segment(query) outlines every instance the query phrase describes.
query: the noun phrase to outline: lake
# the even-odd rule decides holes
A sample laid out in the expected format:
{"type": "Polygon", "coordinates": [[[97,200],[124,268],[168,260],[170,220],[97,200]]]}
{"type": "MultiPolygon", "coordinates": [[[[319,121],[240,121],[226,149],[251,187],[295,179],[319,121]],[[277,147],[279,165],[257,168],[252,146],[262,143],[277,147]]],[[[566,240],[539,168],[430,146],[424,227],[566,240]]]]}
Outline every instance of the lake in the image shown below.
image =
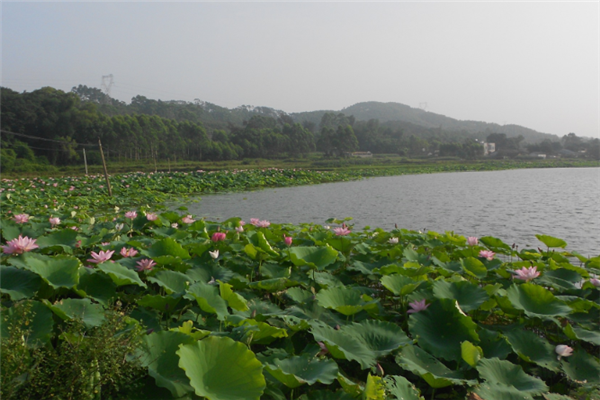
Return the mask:
{"type": "Polygon", "coordinates": [[[333,217],[340,219],[352,216],[355,229],[367,226],[389,230],[397,227],[412,230],[452,231],[465,236],[495,236],[510,244],[516,243],[520,248],[544,246],[535,238],[535,234],[551,235],[568,241],[568,250],[575,250],[587,256],[600,255],[600,168],[549,168],[496,171],[444,173],[371,178],[357,181],[202,196],[200,202],[189,206],[189,212],[212,221],[218,221],[237,216],[247,221],[251,218],[265,219],[275,223],[311,223],[324,224],[327,219],[333,217]]]}

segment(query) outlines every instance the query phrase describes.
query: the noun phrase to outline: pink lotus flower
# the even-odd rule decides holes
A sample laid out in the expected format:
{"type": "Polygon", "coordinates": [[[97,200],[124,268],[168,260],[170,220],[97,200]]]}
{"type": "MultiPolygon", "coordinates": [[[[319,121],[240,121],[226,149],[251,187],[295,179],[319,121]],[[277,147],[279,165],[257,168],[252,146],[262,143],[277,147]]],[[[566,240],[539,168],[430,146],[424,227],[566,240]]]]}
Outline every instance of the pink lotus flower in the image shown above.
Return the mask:
{"type": "Polygon", "coordinates": [[[212,235],[211,239],[213,242],[224,241],[226,238],[226,234],[222,232],[216,232],[212,235]]]}
{"type": "Polygon", "coordinates": [[[467,244],[470,246],[476,246],[478,243],[478,238],[476,237],[468,237],[467,240],[467,244]]]}
{"type": "Polygon", "coordinates": [[[57,217],[52,217],[48,219],[52,227],[54,227],[59,224],[60,224],[60,219],[57,217]]]}
{"type": "Polygon", "coordinates": [[[99,251],[98,253],[94,252],[91,252],[91,257],[93,258],[86,260],[92,263],[98,264],[110,260],[113,254],[114,254],[114,250],[108,250],[106,251],[99,251]]]}
{"type": "Polygon", "coordinates": [[[412,308],[406,312],[409,314],[419,312],[428,308],[430,304],[426,304],[426,300],[422,299],[421,301],[416,301],[408,304],[412,308]]]}
{"type": "Polygon", "coordinates": [[[134,219],[137,217],[137,212],[135,211],[129,211],[125,213],[125,217],[133,220],[134,219]]]}
{"type": "Polygon", "coordinates": [[[133,257],[138,254],[138,251],[136,249],[132,248],[126,249],[128,248],[123,247],[120,252],[121,256],[126,257],[133,257]]]}
{"type": "Polygon", "coordinates": [[[240,233],[244,231],[243,226],[238,226],[235,228],[236,232],[240,233]]]}
{"type": "Polygon", "coordinates": [[[147,220],[150,221],[154,221],[158,219],[158,218],[157,214],[153,213],[147,213],[146,216],[147,220]]]}
{"type": "Polygon", "coordinates": [[[182,218],[182,222],[187,224],[191,224],[191,223],[195,222],[191,215],[187,215],[187,216],[182,218]]]}
{"type": "Polygon", "coordinates": [[[327,348],[323,342],[317,342],[320,348],[320,350],[317,356],[323,356],[330,352],[328,350],[327,348]]]}
{"type": "Polygon", "coordinates": [[[29,219],[29,215],[27,214],[18,214],[13,216],[16,223],[22,224],[23,223],[27,223],[29,219]]]}
{"type": "Polygon", "coordinates": [[[541,273],[537,271],[537,267],[533,266],[535,267],[528,267],[530,268],[523,267],[522,269],[514,271],[515,275],[514,274],[513,278],[523,280],[527,282],[528,282],[533,279],[538,277],[541,273]]]}
{"type": "Polygon", "coordinates": [[[334,228],[333,230],[336,235],[339,236],[344,236],[350,234],[351,232],[349,229],[344,226],[342,227],[334,228]]]}
{"type": "Polygon", "coordinates": [[[144,260],[140,260],[135,264],[137,264],[136,268],[138,272],[140,272],[146,270],[152,270],[153,268],[156,264],[153,260],[149,259],[142,259],[144,260]]]}
{"type": "Polygon", "coordinates": [[[261,228],[265,228],[269,226],[270,226],[270,222],[265,220],[260,220],[255,218],[251,218],[251,224],[257,227],[261,228]]]}
{"type": "Polygon", "coordinates": [[[284,235],[284,240],[287,246],[291,246],[293,240],[292,237],[289,237],[284,235]]]}
{"type": "Polygon", "coordinates": [[[32,239],[26,236],[22,237],[20,234],[19,237],[10,241],[8,241],[6,246],[2,246],[2,251],[6,254],[22,254],[25,252],[27,252],[39,247],[36,243],[35,245],[36,239],[32,239]]]}
{"type": "Polygon", "coordinates": [[[590,278],[590,284],[591,282],[594,286],[599,287],[600,287],[600,279],[596,278],[598,277],[592,277],[594,278],[590,278]]]}
{"type": "Polygon", "coordinates": [[[571,356],[573,352],[573,348],[570,347],[566,345],[556,345],[555,351],[558,355],[557,359],[560,360],[562,356],[563,357],[567,357],[571,356]]]}
{"type": "Polygon", "coordinates": [[[495,254],[494,252],[487,250],[481,250],[479,253],[479,257],[481,257],[485,258],[490,261],[494,259],[495,254]]]}

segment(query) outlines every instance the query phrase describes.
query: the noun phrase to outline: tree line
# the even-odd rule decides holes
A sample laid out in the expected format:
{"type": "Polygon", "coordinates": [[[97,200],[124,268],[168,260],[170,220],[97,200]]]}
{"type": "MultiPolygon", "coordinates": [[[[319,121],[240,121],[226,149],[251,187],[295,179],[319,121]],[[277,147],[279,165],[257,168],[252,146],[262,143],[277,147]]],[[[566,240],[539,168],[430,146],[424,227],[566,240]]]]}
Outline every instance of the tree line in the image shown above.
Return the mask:
{"type": "Polygon", "coordinates": [[[472,134],[419,127],[398,121],[389,121],[382,124],[376,119],[358,121],[352,116],[334,112],[325,112],[318,124],[308,121],[296,122],[288,114],[263,107],[253,112],[245,108],[230,110],[211,104],[153,100],[138,95],[128,104],[111,98],[98,89],[80,85],[67,92],[48,87],[21,93],[1,87],[2,169],[7,172],[13,169],[24,170],[33,165],[49,165],[58,166],[82,163],[82,154],[85,147],[88,164],[100,163],[100,155],[97,143],[101,140],[105,154],[111,161],[184,159],[194,161],[260,158],[300,157],[317,150],[329,157],[341,157],[355,151],[368,151],[372,153],[392,153],[411,157],[444,156],[471,159],[483,156],[483,141],[496,143],[497,155],[514,156],[527,152],[543,152],[550,155],[559,153],[565,149],[576,155],[581,154],[598,159],[598,140],[585,141],[573,133],[565,136],[561,142],[523,143],[523,136],[509,138],[503,133],[472,134]]]}

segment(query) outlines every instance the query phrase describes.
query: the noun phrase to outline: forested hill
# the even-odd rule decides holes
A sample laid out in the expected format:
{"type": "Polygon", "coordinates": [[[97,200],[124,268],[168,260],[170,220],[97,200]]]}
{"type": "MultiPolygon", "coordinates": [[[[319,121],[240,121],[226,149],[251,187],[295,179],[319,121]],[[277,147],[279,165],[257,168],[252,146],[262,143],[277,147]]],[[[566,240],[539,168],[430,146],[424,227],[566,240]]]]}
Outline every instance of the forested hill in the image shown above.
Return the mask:
{"type": "MultiPolygon", "coordinates": [[[[531,143],[541,142],[546,139],[557,142],[560,138],[556,135],[538,132],[532,129],[516,125],[503,125],[478,121],[460,120],[415,108],[399,103],[390,102],[386,103],[370,101],[358,103],[338,111],[348,116],[352,115],[357,121],[366,121],[377,118],[381,124],[390,123],[397,125],[402,125],[405,129],[411,126],[429,129],[438,129],[448,132],[460,132],[472,134],[485,133],[484,137],[491,133],[504,133],[509,137],[517,137],[521,134],[525,141],[531,143]]],[[[290,114],[293,119],[300,122],[307,120],[318,124],[324,114],[335,111],[328,110],[290,114]]]]}

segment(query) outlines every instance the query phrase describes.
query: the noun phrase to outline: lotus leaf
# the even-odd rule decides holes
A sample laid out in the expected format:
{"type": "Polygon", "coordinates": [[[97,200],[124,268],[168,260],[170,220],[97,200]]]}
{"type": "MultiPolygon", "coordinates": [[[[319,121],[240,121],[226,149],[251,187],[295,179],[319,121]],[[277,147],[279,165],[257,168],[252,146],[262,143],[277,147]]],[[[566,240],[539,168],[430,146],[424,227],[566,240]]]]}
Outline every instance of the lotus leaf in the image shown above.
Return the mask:
{"type": "Polygon", "coordinates": [[[179,368],[179,358],[176,353],[178,351],[181,344],[191,344],[195,342],[194,338],[184,333],[171,331],[153,332],[144,338],[144,351],[140,353],[140,360],[143,366],[148,367],[149,374],[154,378],[157,386],[168,389],[172,393],[173,397],[177,398],[193,391],[188,379],[183,370],[179,368]]]}
{"type": "Polygon", "coordinates": [[[227,303],[223,298],[219,296],[217,287],[201,282],[197,282],[189,288],[185,296],[187,299],[195,299],[202,310],[209,313],[217,314],[218,320],[224,320],[229,313],[227,309],[227,303]]]}
{"type": "Polygon", "coordinates": [[[88,268],[80,268],[80,273],[79,282],[77,285],[76,292],[83,297],[87,297],[95,300],[105,306],[108,306],[116,296],[116,285],[109,276],[88,268]]]}
{"type": "Polygon", "coordinates": [[[167,270],[159,270],[155,275],[148,278],[148,281],[155,283],[165,289],[166,293],[170,294],[177,293],[184,293],[188,288],[191,282],[193,283],[194,281],[188,274],[184,274],[179,272],[167,270]]]}
{"type": "Polygon", "coordinates": [[[121,286],[134,284],[145,288],[147,285],[141,280],[136,272],[129,269],[117,263],[106,262],[98,264],[97,268],[109,276],[117,286],[121,286]]]}
{"type": "Polygon", "coordinates": [[[513,349],[520,357],[526,361],[535,363],[546,368],[556,372],[561,368],[556,358],[555,347],[542,338],[530,331],[523,330],[522,327],[504,332],[504,333],[513,349]]]}
{"type": "Polygon", "coordinates": [[[397,400],[424,400],[419,391],[412,383],[402,376],[395,376],[391,375],[393,376],[388,376],[384,379],[384,383],[386,387],[387,391],[392,396],[397,400]]]}
{"type": "Polygon", "coordinates": [[[172,238],[166,238],[156,242],[146,251],[142,251],[142,254],[152,258],[156,257],[165,256],[169,256],[178,257],[181,259],[189,259],[190,257],[189,253],[175,240],[172,238]]]}
{"type": "Polygon", "coordinates": [[[596,358],[589,354],[581,347],[575,347],[573,353],[570,357],[561,359],[561,365],[563,370],[571,381],[580,382],[578,383],[585,382],[596,385],[600,384],[600,364],[596,358]]]}
{"type": "Polygon", "coordinates": [[[262,372],[263,366],[256,358],[255,354],[249,350],[246,346],[227,337],[215,337],[211,336],[191,344],[181,344],[176,354],[180,357],[179,367],[183,369],[195,391],[196,395],[205,397],[210,400],[251,400],[260,398],[266,386],[266,382],[262,372]]]}
{"type": "Polygon", "coordinates": [[[364,391],[362,399],[365,400],[386,400],[385,386],[382,378],[380,377],[369,374],[367,380],[364,391]]]}
{"type": "Polygon", "coordinates": [[[422,377],[432,388],[441,388],[455,384],[457,385],[472,384],[476,382],[467,380],[459,371],[452,371],[433,356],[418,347],[411,345],[407,345],[401,349],[395,359],[397,364],[404,369],[422,377]]]}
{"type": "Polygon", "coordinates": [[[363,298],[360,290],[350,287],[332,287],[330,288],[321,290],[317,293],[316,298],[318,302],[322,307],[336,310],[337,311],[346,316],[353,315],[363,310],[368,304],[363,298]]]}
{"type": "Polygon", "coordinates": [[[512,393],[514,389],[527,395],[536,395],[549,391],[544,381],[526,374],[523,370],[521,366],[517,365],[505,360],[500,360],[496,358],[487,358],[481,360],[477,366],[477,369],[481,377],[489,384],[493,385],[501,393],[505,392],[512,393]]]}
{"type": "Polygon", "coordinates": [[[515,308],[525,311],[525,314],[531,317],[537,317],[542,318],[556,316],[566,316],[571,312],[571,308],[562,301],[558,300],[550,291],[538,285],[530,283],[525,283],[519,285],[513,284],[507,291],[507,297],[515,308]]]}
{"type": "Polygon", "coordinates": [[[305,355],[303,356],[296,356],[285,359],[276,359],[271,363],[265,364],[265,370],[288,387],[293,388],[300,386],[304,384],[312,385],[318,382],[328,385],[332,383],[337,377],[338,373],[338,367],[334,360],[321,360],[305,355]]]}
{"type": "Polygon", "coordinates": [[[46,282],[54,288],[71,288],[78,284],[79,278],[80,261],[74,258],[66,256],[59,256],[51,257],[35,253],[25,253],[20,256],[9,259],[9,263],[17,267],[26,269],[37,274],[46,282]]]}
{"type": "Polygon", "coordinates": [[[104,310],[101,305],[92,303],[90,299],[64,299],[52,304],[47,300],[42,300],[56,315],[64,320],[78,320],[83,322],[88,327],[93,327],[100,326],[103,322],[105,318],[104,314],[104,310]]]}
{"type": "Polygon", "coordinates": [[[536,234],[536,238],[546,245],[547,247],[552,248],[564,248],[568,245],[567,244],[564,240],[550,236],[546,235],[536,234]]]}
{"type": "Polygon", "coordinates": [[[0,268],[0,289],[2,293],[8,294],[13,301],[30,298],[41,288],[42,280],[39,275],[30,271],[2,265],[0,268]]]}
{"type": "Polygon", "coordinates": [[[477,326],[472,320],[461,311],[456,300],[450,299],[440,299],[435,301],[425,310],[412,314],[409,319],[409,328],[412,335],[417,338],[420,347],[444,359],[460,361],[462,359],[461,350],[461,343],[466,340],[476,343],[480,341],[476,331],[477,326]]]}
{"type": "Polygon", "coordinates": [[[307,247],[303,246],[291,247],[289,250],[291,261],[297,266],[307,265],[311,268],[319,270],[323,270],[337,259],[338,252],[328,245],[320,247],[307,247]]]}
{"type": "Polygon", "coordinates": [[[485,290],[467,281],[451,282],[440,280],[433,283],[433,292],[436,298],[444,298],[456,300],[463,311],[467,312],[478,309],[480,305],[489,299],[489,296],[485,290]]]}

